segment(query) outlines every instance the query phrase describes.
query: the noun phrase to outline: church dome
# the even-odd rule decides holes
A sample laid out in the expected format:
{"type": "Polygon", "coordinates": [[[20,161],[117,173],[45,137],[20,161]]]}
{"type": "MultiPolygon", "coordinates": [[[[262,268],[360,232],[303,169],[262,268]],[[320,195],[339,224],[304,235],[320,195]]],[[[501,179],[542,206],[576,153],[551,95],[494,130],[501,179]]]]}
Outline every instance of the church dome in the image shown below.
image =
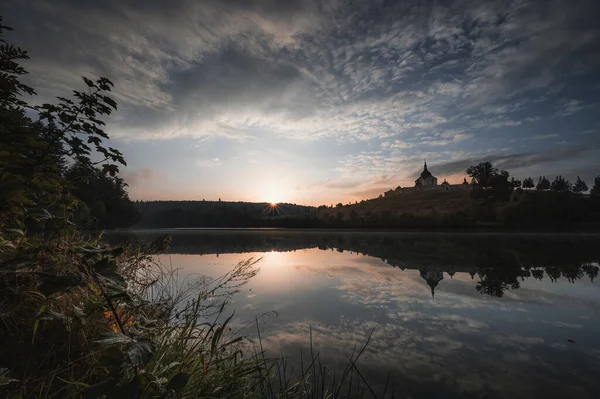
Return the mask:
{"type": "Polygon", "coordinates": [[[427,169],[427,166],[426,163],[423,171],[420,176],[420,177],[424,179],[432,176],[431,172],[427,169]]]}
{"type": "Polygon", "coordinates": [[[420,178],[425,179],[429,178],[434,177],[429,170],[428,171],[426,160],[424,164],[424,169],[420,176],[420,178]]]}

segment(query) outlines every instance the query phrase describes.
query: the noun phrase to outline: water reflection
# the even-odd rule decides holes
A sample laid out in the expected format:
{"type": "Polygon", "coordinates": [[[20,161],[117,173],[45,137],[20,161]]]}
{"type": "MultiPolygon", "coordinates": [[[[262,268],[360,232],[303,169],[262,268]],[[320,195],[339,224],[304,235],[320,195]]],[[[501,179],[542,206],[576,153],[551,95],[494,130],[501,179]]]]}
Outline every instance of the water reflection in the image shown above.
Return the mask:
{"type": "Polygon", "coordinates": [[[279,232],[184,232],[174,234],[171,253],[163,258],[187,272],[217,276],[240,260],[253,256],[262,257],[260,274],[234,298],[233,304],[240,325],[262,312],[276,310],[280,317],[261,321],[265,347],[280,350],[294,362],[309,345],[309,325],[313,330],[313,342],[331,369],[343,367],[353,345],[363,343],[372,328],[376,328],[370,345],[361,361],[363,375],[377,387],[382,388],[388,372],[396,384],[398,397],[512,397],[598,397],[597,371],[600,367],[600,319],[598,315],[600,288],[594,281],[598,274],[598,237],[485,236],[374,234],[318,234],[279,232]]]}

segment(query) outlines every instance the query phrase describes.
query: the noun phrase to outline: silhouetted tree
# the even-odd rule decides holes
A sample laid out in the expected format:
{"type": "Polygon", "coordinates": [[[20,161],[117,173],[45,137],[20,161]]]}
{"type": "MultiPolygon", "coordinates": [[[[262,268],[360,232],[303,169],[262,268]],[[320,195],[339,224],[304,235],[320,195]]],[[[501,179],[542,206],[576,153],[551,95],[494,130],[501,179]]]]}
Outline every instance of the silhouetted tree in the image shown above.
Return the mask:
{"type": "Polygon", "coordinates": [[[600,175],[596,177],[594,181],[594,185],[591,190],[590,193],[591,196],[595,198],[600,198],[600,175]]]}
{"type": "Polygon", "coordinates": [[[476,188],[481,189],[486,189],[491,187],[492,180],[497,176],[499,172],[497,168],[494,168],[490,162],[483,162],[477,165],[469,167],[465,172],[473,179],[472,183],[476,188]]]}
{"type": "Polygon", "coordinates": [[[540,191],[544,191],[549,190],[551,185],[549,180],[544,176],[540,176],[540,177],[536,186],[536,190],[540,191]]]}
{"type": "Polygon", "coordinates": [[[2,25],[0,18],[0,110],[0,232],[9,227],[28,233],[53,230],[57,231],[63,226],[72,225],[71,217],[78,200],[69,194],[69,182],[64,177],[65,165],[77,162],[87,168],[98,166],[102,172],[114,177],[119,172],[118,164],[125,165],[123,157],[119,151],[104,145],[108,135],[103,131],[104,122],[100,120],[118,107],[108,95],[113,85],[107,78],[100,78],[94,81],[83,77],[86,90],[73,92],[73,98],[57,97],[57,104],[27,105],[26,96],[35,94],[33,89],[20,82],[20,77],[28,73],[18,64],[29,58],[25,51],[7,43],[2,37],[4,31],[11,29],[2,25]],[[100,156],[99,160],[92,160],[92,152],[100,156]]]}
{"type": "Polygon", "coordinates": [[[78,221],[87,227],[100,228],[106,228],[129,227],[136,221],[139,215],[134,204],[129,198],[127,190],[127,185],[121,177],[111,176],[92,166],[86,166],[77,162],[66,171],[65,176],[71,185],[71,192],[80,202],[78,206],[78,221]]]}
{"type": "Polygon", "coordinates": [[[577,194],[579,194],[588,190],[588,187],[584,181],[580,179],[580,178],[578,175],[576,182],[573,186],[572,191],[577,194]]]}
{"type": "Polygon", "coordinates": [[[567,192],[571,191],[571,183],[567,180],[566,180],[561,176],[557,176],[553,182],[552,182],[550,187],[551,191],[558,192],[567,192]]]}
{"type": "Polygon", "coordinates": [[[522,184],[522,187],[526,189],[531,189],[535,187],[535,184],[532,178],[530,177],[529,177],[525,179],[522,184]]]}
{"type": "Polygon", "coordinates": [[[492,200],[507,200],[514,187],[509,180],[509,172],[495,168],[490,162],[483,162],[477,165],[469,167],[466,172],[471,178],[472,176],[474,190],[473,195],[477,198],[492,200]]]}
{"type": "Polygon", "coordinates": [[[341,203],[337,203],[339,204],[336,204],[337,209],[338,208],[343,207],[343,204],[341,203]]]}
{"type": "Polygon", "coordinates": [[[516,189],[521,187],[522,183],[520,180],[516,179],[513,177],[510,182],[513,187],[514,188],[516,189]]]}

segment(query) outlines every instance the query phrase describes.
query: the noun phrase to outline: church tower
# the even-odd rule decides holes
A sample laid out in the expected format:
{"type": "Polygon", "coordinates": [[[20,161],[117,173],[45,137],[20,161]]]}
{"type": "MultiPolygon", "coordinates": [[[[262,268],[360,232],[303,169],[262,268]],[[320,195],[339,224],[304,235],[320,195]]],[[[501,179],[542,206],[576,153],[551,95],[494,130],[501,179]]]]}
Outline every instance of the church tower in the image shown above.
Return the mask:
{"type": "Polygon", "coordinates": [[[437,178],[431,174],[431,173],[428,169],[426,159],[425,159],[424,163],[424,167],[423,171],[418,179],[415,180],[415,187],[419,187],[426,188],[436,186],[438,185],[437,180],[437,178]]]}

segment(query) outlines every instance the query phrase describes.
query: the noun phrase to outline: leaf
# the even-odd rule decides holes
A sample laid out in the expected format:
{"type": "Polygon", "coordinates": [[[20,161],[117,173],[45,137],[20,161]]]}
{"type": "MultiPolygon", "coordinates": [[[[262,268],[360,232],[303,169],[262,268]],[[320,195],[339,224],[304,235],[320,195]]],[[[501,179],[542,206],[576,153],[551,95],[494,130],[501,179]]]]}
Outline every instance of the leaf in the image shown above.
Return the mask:
{"type": "Polygon", "coordinates": [[[82,77],[83,80],[88,87],[94,87],[94,82],[91,80],[85,77],[82,77]]]}
{"type": "Polygon", "coordinates": [[[117,104],[114,100],[107,96],[104,96],[103,98],[104,102],[116,110],[117,108],[117,104]]]}
{"type": "Polygon", "coordinates": [[[14,233],[20,236],[24,236],[25,234],[23,230],[14,228],[8,228],[10,229],[5,229],[5,231],[14,233]]]}
{"type": "Polygon", "coordinates": [[[98,343],[103,346],[109,346],[119,344],[128,343],[133,342],[131,338],[119,332],[109,332],[102,335],[103,338],[94,342],[98,343]]]}
{"type": "Polygon", "coordinates": [[[127,285],[123,277],[118,273],[114,272],[112,273],[107,273],[99,275],[99,278],[103,281],[106,288],[107,294],[110,298],[119,297],[124,297],[131,298],[127,292],[127,285]]]}
{"type": "Polygon", "coordinates": [[[42,208],[40,211],[28,214],[28,217],[30,217],[38,221],[51,219],[55,217],[47,210],[42,208]]]}
{"type": "Polygon", "coordinates": [[[170,380],[166,388],[168,390],[172,390],[176,392],[177,393],[183,390],[183,389],[187,384],[189,380],[191,374],[183,372],[179,372],[170,380]]]}
{"type": "Polygon", "coordinates": [[[34,323],[32,337],[32,343],[34,342],[37,331],[39,327],[39,320],[38,316],[39,316],[44,313],[44,312],[47,308],[47,303],[43,303],[45,304],[42,304],[37,314],[36,313],[36,318],[34,323]]]}
{"type": "Polygon", "coordinates": [[[14,244],[11,242],[2,238],[0,238],[0,248],[15,248],[14,244]]]}
{"type": "Polygon", "coordinates": [[[68,320],[68,317],[62,313],[56,312],[50,310],[46,310],[40,314],[39,314],[35,317],[39,320],[48,321],[55,321],[57,320],[64,321],[68,320]]]}
{"type": "Polygon", "coordinates": [[[86,320],[85,319],[86,316],[83,310],[80,308],[74,305],[73,306],[73,313],[79,321],[81,324],[85,324],[86,320]]]}
{"type": "Polygon", "coordinates": [[[0,368],[0,387],[8,385],[12,382],[18,382],[19,380],[10,377],[10,373],[9,369],[5,368],[0,368]]]}
{"type": "Polygon", "coordinates": [[[145,340],[134,341],[127,344],[126,350],[129,357],[132,365],[137,366],[144,365],[150,361],[152,357],[154,350],[154,345],[151,340],[143,339],[145,340]]]}

